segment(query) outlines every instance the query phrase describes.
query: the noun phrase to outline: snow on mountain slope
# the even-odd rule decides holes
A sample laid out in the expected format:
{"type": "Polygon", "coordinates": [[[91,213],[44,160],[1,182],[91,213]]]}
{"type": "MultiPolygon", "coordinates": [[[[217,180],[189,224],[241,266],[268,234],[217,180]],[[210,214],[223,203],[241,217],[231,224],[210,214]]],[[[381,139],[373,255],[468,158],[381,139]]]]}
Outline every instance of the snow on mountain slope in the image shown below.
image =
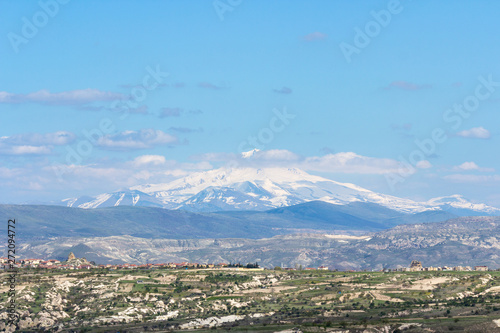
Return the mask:
{"type": "Polygon", "coordinates": [[[485,204],[475,204],[466,199],[460,195],[452,195],[450,196],[440,197],[432,199],[427,202],[430,205],[434,205],[438,206],[443,209],[448,210],[447,207],[450,207],[456,209],[460,209],[467,210],[480,213],[498,214],[500,210],[494,207],[489,206],[485,204]]]}
{"type": "Polygon", "coordinates": [[[249,194],[238,191],[231,188],[223,187],[208,187],[182,203],[182,205],[178,208],[185,210],[201,212],[226,211],[237,210],[265,210],[275,208],[271,204],[267,205],[262,203],[259,199],[249,194]]]}
{"type": "Polygon", "coordinates": [[[127,190],[102,194],[95,197],[84,197],[62,200],[69,207],[75,207],[87,209],[94,208],[112,207],[121,205],[134,206],[163,207],[163,204],[154,197],[142,192],[133,190],[127,190]]]}
{"type": "Polygon", "coordinates": [[[165,184],[149,184],[132,187],[129,191],[124,191],[100,195],[94,198],[67,199],[67,206],[86,208],[106,207],[117,205],[138,205],[159,206],[170,209],[182,209],[202,212],[228,210],[264,210],[318,200],[339,205],[343,205],[355,202],[374,203],[400,212],[412,214],[427,211],[448,210],[453,209],[454,213],[467,212],[477,212],[477,214],[500,214],[499,209],[482,204],[474,204],[458,195],[433,199],[427,202],[416,202],[411,200],[374,192],[349,183],[342,183],[309,174],[299,169],[293,168],[221,168],[203,172],[198,172],[165,184]]]}
{"type": "Polygon", "coordinates": [[[244,186],[253,187],[259,194],[249,191],[264,201],[274,202],[278,205],[287,203],[286,198],[292,194],[289,191],[283,188],[281,184],[288,184],[292,186],[299,187],[301,182],[306,182],[309,184],[324,180],[324,178],[310,175],[298,169],[274,168],[265,169],[243,168],[235,168],[233,169],[222,168],[203,172],[199,172],[166,184],[153,184],[133,187],[132,189],[138,190],[153,195],[162,201],[167,207],[176,208],[189,198],[209,187],[220,188],[230,188],[245,193],[244,186]]]}
{"type": "MultiPolygon", "coordinates": [[[[250,196],[255,199],[248,206],[256,210],[263,210],[272,207],[282,207],[309,201],[319,200],[335,204],[342,205],[358,201],[376,203],[389,208],[408,213],[415,213],[439,208],[405,199],[398,198],[393,196],[376,193],[352,184],[338,182],[317,176],[311,175],[299,169],[293,168],[268,168],[264,169],[246,168],[238,168],[230,169],[222,168],[205,172],[196,173],[170,183],[139,186],[132,188],[152,195],[161,200],[169,208],[186,208],[184,202],[189,203],[190,207],[194,208],[193,201],[187,202],[189,198],[208,188],[223,190],[231,189],[239,192],[241,196],[250,196]]],[[[214,205],[214,196],[210,200],[206,197],[204,202],[214,205]]],[[[199,199],[197,203],[202,211],[206,211],[199,199]]],[[[219,200],[224,200],[222,196],[219,200]]]]}

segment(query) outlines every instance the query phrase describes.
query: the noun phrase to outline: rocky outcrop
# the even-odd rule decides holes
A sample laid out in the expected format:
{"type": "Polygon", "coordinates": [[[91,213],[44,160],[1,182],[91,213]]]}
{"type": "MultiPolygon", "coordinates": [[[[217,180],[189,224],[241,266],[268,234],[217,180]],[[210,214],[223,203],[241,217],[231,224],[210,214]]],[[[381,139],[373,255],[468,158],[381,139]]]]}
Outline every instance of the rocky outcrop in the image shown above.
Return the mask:
{"type": "Polygon", "coordinates": [[[280,236],[264,239],[236,239],[232,238],[183,240],[165,239],[150,239],[127,236],[120,236],[96,238],[55,240],[34,246],[27,246],[23,251],[48,255],[62,251],[61,244],[65,246],[83,244],[107,260],[119,263],[125,262],[137,264],[149,262],[210,262],[214,263],[234,261],[245,263],[258,261],[261,267],[272,267],[282,264],[291,268],[300,265],[307,267],[316,267],[324,265],[334,269],[374,269],[406,267],[411,260],[424,261],[426,266],[464,266],[485,265],[495,269],[499,267],[500,249],[500,217],[464,217],[443,222],[403,225],[384,231],[357,237],[335,234],[335,236],[322,234],[297,234],[280,236]]]}

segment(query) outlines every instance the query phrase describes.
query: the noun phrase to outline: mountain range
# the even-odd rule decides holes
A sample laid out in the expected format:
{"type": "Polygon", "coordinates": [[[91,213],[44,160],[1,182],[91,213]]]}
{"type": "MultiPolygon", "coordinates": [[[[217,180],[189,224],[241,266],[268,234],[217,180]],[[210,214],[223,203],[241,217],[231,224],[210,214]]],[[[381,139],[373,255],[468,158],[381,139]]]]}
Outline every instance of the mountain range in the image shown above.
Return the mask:
{"type": "Polygon", "coordinates": [[[181,262],[185,261],[202,263],[235,262],[245,263],[258,261],[262,267],[272,267],[282,265],[292,267],[299,265],[306,267],[315,267],[325,265],[332,269],[373,269],[407,267],[411,260],[421,260],[424,266],[463,266],[486,265],[493,269],[500,268],[500,217],[460,217],[443,222],[433,223],[403,225],[362,236],[355,236],[326,233],[278,235],[271,238],[252,239],[244,238],[154,239],[129,236],[115,236],[82,238],[78,237],[60,238],[49,240],[37,240],[21,243],[19,251],[24,255],[37,258],[54,258],[65,259],[70,251],[78,257],[84,257],[99,263],[112,263],[181,262]]]}
{"type": "Polygon", "coordinates": [[[499,218],[483,215],[500,215],[500,209],[482,204],[475,204],[458,195],[419,202],[374,192],[352,184],[335,182],[297,169],[277,168],[266,169],[240,168],[230,169],[222,168],[193,174],[166,184],[148,184],[98,196],[66,199],[61,206],[35,205],[0,205],[0,219],[17,218],[16,235],[19,242],[19,251],[23,256],[40,257],[64,257],[70,251],[101,263],[110,262],[184,261],[205,262],[260,262],[267,267],[279,264],[313,266],[326,265],[341,269],[379,268],[391,265],[407,265],[410,259],[420,259],[431,265],[463,265],[484,264],[499,267],[500,247],[498,238],[499,218]]]}
{"type": "Polygon", "coordinates": [[[179,239],[198,238],[248,238],[255,239],[302,232],[338,232],[350,234],[360,234],[387,229],[400,224],[443,221],[457,216],[443,211],[427,211],[415,214],[401,213],[376,204],[359,202],[343,205],[336,205],[320,201],[313,201],[292,206],[259,211],[193,212],[181,210],[170,210],[156,207],[122,206],[88,209],[56,206],[36,205],[0,205],[0,218],[4,220],[16,218],[19,226],[16,235],[26,241],[59,237],[100,237],[129,235],[134,237],[179,239]]]}
{"type": "Polygon", "coordinates": [[[371,203],[400,213],[411,214],[434,211],[444,211],[460,216],[499,215],[500,209],[483,204],[474,203],[459,195],[435,198],[424,203],[371,191],[350,183],[342,183],[310,174],[295,168],[220,168],[208,171],[195,173],[168,183],[139,185],[125,190],[102,194],[92,197],[88,196],[64,199],[60,204],[67,206],[87,209],[120,206],[154,207],[195,212],[248,211],[265,211],[275,208],[281,208],[314,201],[320,201],[340,206],[356,203],[371,203]]]}
{"type": "Polygon", "coordinates": [[[0,205],[0,220],[16,218],[16,236],[19,242],[19,251],[23,256],[64,258],[70,251],[100,263],[111,262],[183,261],[206,262],[260,262],[267,267],[283,263],[289,266],[296,264],[316,266],[325,265],[341,269],[379,268],[389,265],[407,265],[410,259],[422,259],[428,264],[443,265],[486,264],[497,267],[500,247],[496,233],[499,227],[499,218],[486,216],[500,215],[500,209],[483,204],[474,203],[459,195],[435,198],[423,203],[371,191],[353,184],[338,182],[310,174],[295,168],[221,168],[197,173],[163,184],[148,184],[110,193],[66,199],[57,205],[0,205]]]}

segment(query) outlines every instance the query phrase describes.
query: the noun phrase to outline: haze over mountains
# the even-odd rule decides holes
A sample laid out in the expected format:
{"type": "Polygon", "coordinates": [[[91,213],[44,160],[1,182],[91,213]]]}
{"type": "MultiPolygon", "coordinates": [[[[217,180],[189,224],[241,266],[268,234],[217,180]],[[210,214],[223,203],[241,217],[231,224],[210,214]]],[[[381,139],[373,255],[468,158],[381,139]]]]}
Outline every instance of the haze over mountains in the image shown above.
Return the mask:
{"type": "Polygon", "coordinates": [[[377,193],[349,183],[342,183],[310,174],[295,168],[221,168],[204,172],[194,173],[186,177],[162,184],[148,184],[133,187],[127,190],[103,194],[93,197],[87,196],[62,200],[62,204],[70,207],[87,208],[98,208],[118,206],[137,206],[156,207],[197,212],[210,212],[252,210],[262,211],[314,201],[321,201],[337,205],[346,205],[357,202],[364,203],[372,203],[402,213],[414,214],[429,211],[446,211],[459,216],[482,215],[500,215],[500,209],[483,204],[472,203],[460,195],[454,195],[432,199],[426,202],[419,202],[384,194],[377,193]]]}
{"type": "Polygon", "coordinates": [[[411,260],[420,260],[427,266],[463,266],[486,265],[494,269],[500,267],[500,219],[496,217],[462,217],[445,222],[405,225],[363,236],[350,236],[315,233],[307,234],[280,235],[270,238],[252,239],[230,238],[176,239],[154,239],[126,236],[92,237],[87,238],[75,237],[22,243],[21,252],[32,257],[66,258],[69,252],[74,252],[78,257],[82,257],[102,263],[117,263],[176,262],[239,262],[244,263],[257,261],[264,267],[272,267],[282,264],[288,267],[299,265],[314,267],[325,265],[333,269],[373,269],[406,267],[411,260]]]}
{"type": "Polygon", "coordinates": [[[375,204],[363,203],[356,203],[340,206],[319,201],[315,201],[293,206],[273,209],[266,211],[240,211],[205,213],[190,212],[152,207],[123,206],[92,209],[85,209],[55,206],[33,205],[0,205],[0,218],[7,219],[14,217],[23,224],[16,235],[26,240],[35,239],[46,239],[54,237],[97,237],[130,235],[135,237],[180,239],[213,237],[218,238],[236,237],[253,239],[271,237],[278,235],[303,232],[335,232],[358,234],[382,230],[401,224],[442,221],[456,216],[445,211],[432,211],[415,214],[400,213],[375,204]]]}
{"type": "Polygon", "coordinates": [[[69,250],[100,262],[194,261],[199,262],[225,261],[258,262],[270,267],[279,263],[313,265],[325,264],[342,269],[379,268],[394,263],[405,265],[409,259],[420,258],[435,265],[454,264],[458,265],[485,264],[497,267],[500,256],[498,238],[489,231],[498,229],[498,218],[469,216],[500,215],[500,209],[482,204],[475,204],[458,195],[436,198],[423,203],[374,192],[352,184],[338,182],[309,174],[296,168],[221,168],[204,172],[198,172],[166,184],[148,184],[94,197],[82,197],[63,200],[62,206],[32,205],[0,205],[0,218],[7,219],[15,216],[21,225],[17,234],[23,245],[21,251],[27,255],[45,257],[63,257],[69,250]]]}

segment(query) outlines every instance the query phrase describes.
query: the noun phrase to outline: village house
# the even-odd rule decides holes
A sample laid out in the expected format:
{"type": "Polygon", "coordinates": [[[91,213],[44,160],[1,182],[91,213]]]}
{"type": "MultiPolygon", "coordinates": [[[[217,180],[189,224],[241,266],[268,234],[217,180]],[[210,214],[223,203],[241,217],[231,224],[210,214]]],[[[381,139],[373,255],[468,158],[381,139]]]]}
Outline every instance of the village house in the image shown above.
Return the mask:
{"type": "Polygon", "coordinates": [[[18,261],[24,265],[37,265],[41,263],[41,259],[22,259],[18,261]]]}
{"type": "Polygon", "coordinates": [[[474,266],[474,270],[477,271],[488,271],[488,266],[474,266]]]}
{"type": "MultiPolygon", "coordinates": [[[[7,269],[11,267],[18,268],[65,269],[63,270],[86,269],[91,269],[95,268],[112,270],[121,269],[167,269],[216,269],[239,270],[264,270],[264,268],[248,268],[242,265],[230,265],[226,263],[211,264],[207,263],[202,264],[198,263],[183,262],[179,263],[150,263],[138,265],[125,263],[121,264],[114,264],[98,265],[92,264],[83,258],[83,260],[76,258],[72,252],[68,257],[72,259],[68,262],[62,262],[60,260],[54,259],[45,260],[33,258],[27,259],[17,259],[15,265],[8,265],[9,260],[5,257],[0,257],[0,269],[7,269]]],[[[385,268],[383,271],[401,271],[405,272],[424,271],[489,271],[488,266],[481,265],[472,267],[470,266],[460,266],[450,267],[446,266],[438,267],[424,267],[420,261],[412,260],[409,267],[401,267],[393,270],[385,268]]],[[[328,271],[330,267],[322,265],[316,268],[308,267],[303,270],[321,270],[328,271]]],[[[296,268],[281,268],[284,270],[296,270],[296,268]]]]}

